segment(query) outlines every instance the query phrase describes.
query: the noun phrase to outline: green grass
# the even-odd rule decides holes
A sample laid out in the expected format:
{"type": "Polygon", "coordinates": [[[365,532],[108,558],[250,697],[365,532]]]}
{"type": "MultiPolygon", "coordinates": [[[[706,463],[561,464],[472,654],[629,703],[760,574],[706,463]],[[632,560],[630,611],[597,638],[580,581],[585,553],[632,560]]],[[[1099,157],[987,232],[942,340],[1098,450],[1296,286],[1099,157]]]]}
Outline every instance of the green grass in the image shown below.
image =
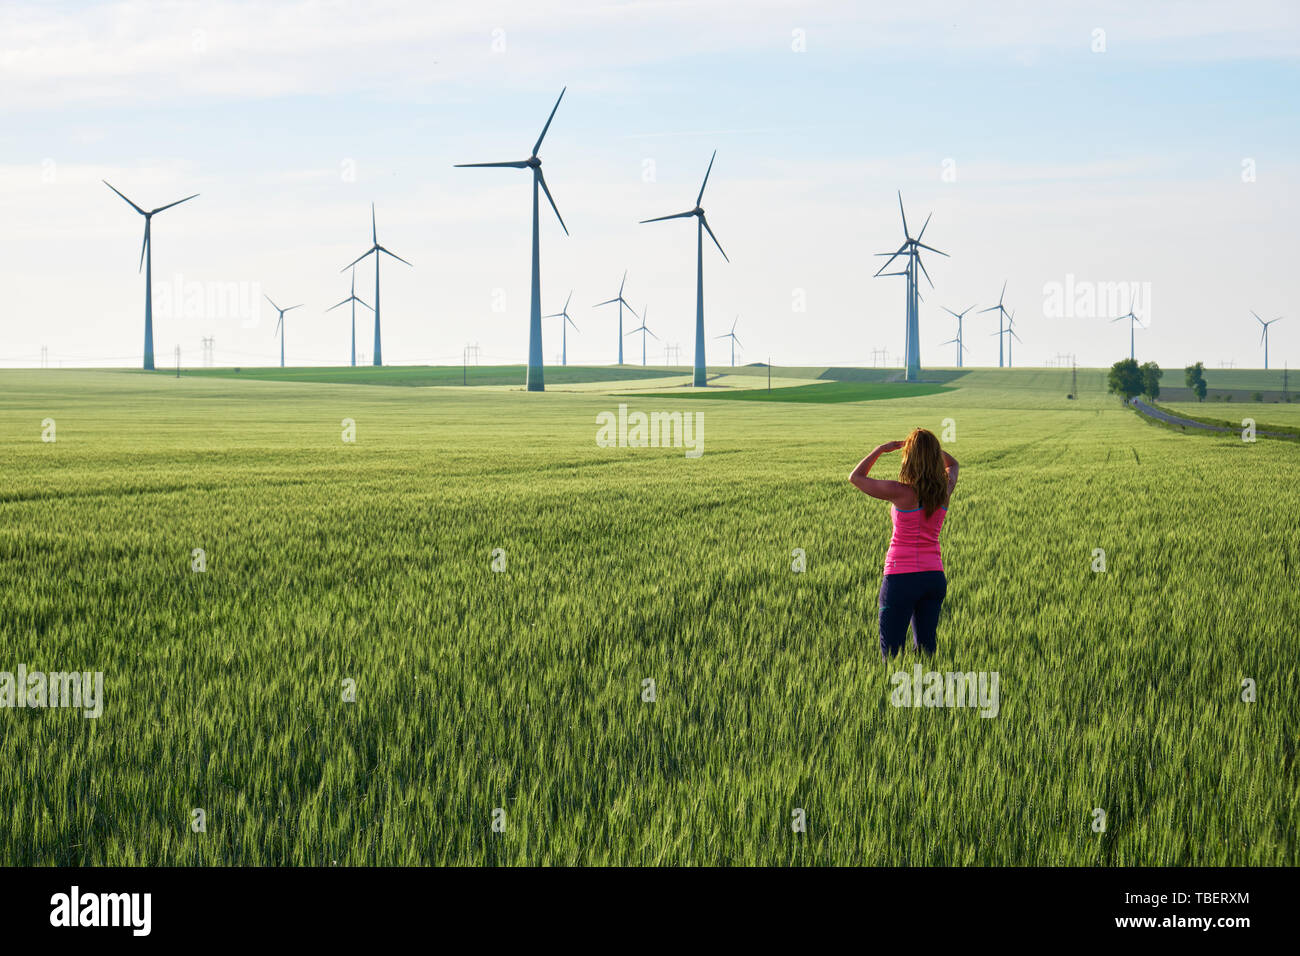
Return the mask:
{"type": "MultiPolygon", "coordinates": [[[[525,386],[526,370],[523,366],[472,366],[357,366],[298,367],[188,368],[182,369],[182,377],[198,376],[262,381],[384,385],[415,387],[426,386],[525,386]]],[[[546,366],[544,376],[547,384],[559,385],[579,383],[620,381],[663,377],[665,371],[659,368],[623,365],[593,367],[571,366],[546,366]]],[[[171,377],[175,377],[175,370],[159,369],[151,373],[133,371],[120,373],[171,377]]],[[[675,369],[678,374],[689,375],[689,370],[675,369]]]]}
{"type": "MultiPolygon", "coordinates": [[[[702,389],[691,391],[676,391],[671,394],[672,398],[803,403],[825,404],[880,400],[931,395],[952,390],[940,385],[893,383],[864,383],[829,381],[824,383],[768,389],[757,388],[725,390],[702,389]]],[[[624,397],[666,399],[666,394],[660,393],[629,393],[624,397]]]]}
{"type": "Polygon", "coordinates": [[[1244,418],[1255,419],[1257,430],[1300,432],[1300,404],[1241,402],[1160,402],[1159,407],[1174,414],[1211,424],[1221,425],[1240,430],[1244,418]]]}
{"type": "MultiPolygon", "coordinates": [[[[969,372],[948,392],[857,405],[727,401],[703,406],[706,451],[596,447],[596,414],[617,408],[617,395],[381,387],[90,372],[0,372],[0,669],[103,670],[106,701],[97,721],[63,710],[0,710],[0,861],[6,864],[753,863],[784,864],[1296,864],[1300,589],[1294,587],[1300,537],[1292,444],[1186,437],[1147,425],[1095,386],[1067,402],[1069,371],[969,372]],[[890,524],[885,507],[848,486],[847,472],[874,444],[952,419],[963,474],[943,535],[950,586],[933,669],[998,671],[1002,711],[992,720],[968,710],[893,708],[890,675],[916,658],[883,665],[876,649],[876,591],[890,524]],[[191,809],[207,810],[207,833],[190,831],[191,809]],[[1257,681],[1258,702],[1240,702],[1242,679],[1257,681]],[[190,571],[192,548],[207,550],[207,572],[190,571]],[[356,420],[357,443],[341,442],[341,419],[356,420]],[[40,441],[44,418],[57,420],[57,443],[40,441]],[[791,832],[794,808],[807,811],[808,833],[791,832]],[[807,572],[791,573],[793,548],[806,550],[807,572]],[[1107,573],[1091,571],[1094,548],[1106,549],[1107,573]],[[491,831],[493,809],[506,809],[506,832],[491,831]],[[1092,832],[1093,808],[1106,810],[1106,832],[1092,832]],[[356,703],[340,699],[345,679],[356,680],[356,703]],[[656,681],[657,702],[641,701],[646,678],[656,681]],[[490,570],[495,548],[505,549],[506,571],[490,570]]],[[[683,410],[675,393],[637,407],[683,410]]],[[[892,455],[874,473],[897,474],[892,455]]]]}

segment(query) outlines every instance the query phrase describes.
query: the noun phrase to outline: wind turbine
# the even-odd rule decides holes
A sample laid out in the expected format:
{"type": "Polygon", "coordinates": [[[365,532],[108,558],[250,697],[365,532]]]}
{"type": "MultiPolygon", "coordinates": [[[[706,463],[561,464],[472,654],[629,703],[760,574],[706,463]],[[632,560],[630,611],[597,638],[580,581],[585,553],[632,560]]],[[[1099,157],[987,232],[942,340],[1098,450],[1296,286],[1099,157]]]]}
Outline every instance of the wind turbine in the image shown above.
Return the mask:
{"type": "MultiPolygon", "coordinates": [[[[704,211],[700,204],[716,154],[716,149],[712,156],[693,209],[685,212],[641,221],[641,224],[679,218],[695,217],[697,221],[697,294],[695,356],[693,382],[693,387],[707,387],[707,370],[705,354],[702,236],[706,230],[728,263],[729,259],[707,223],[704,211]]],[[[643,337],[643,366],[644,362],[644,335],[643,337]]],[[[642,321],[644,326],[644,315],[642,321]]]]}
{"type": "Polygon", "coordinates": [[[141,257],[141,265],[146,275],[145,328],[143,368],[147,370],[155,369],[154,360],[152,318],[151,245],[151,219],[155,214],[197,197],[197,193],[169,204],[147,211],[137,205],[105,180],[101,181],[145,218],[145,226],[141,257]]]}
{"type": "Polygon", "coordinates": [[[1274,323],[1282,318],[1280,316],[1272,320],[1266,322],[1260,318],[1252,309],[1252,314],[1262,326],[1261,341],[1264,347],[1264,369],[1268,371],[1268,339],[1269,327],[1274,323]]]}
{"type": "Polygon", "coordinates": [[[593,308],[615,303],[619,304],[618,351],[618,364],[623,365],[623,344],[622,313],[625,305],[634,317],[637,317],[630,304],[623,298],[623,290],[627,274],[626,270],[620,284],[619,294],[614,298],[596,304],[593,308]]]}
{"type": "Polygon", "coordinates": [[[572,290],[566,299],[565,305],[561,312],[548,315],[542,317],[562,317],[562,365],[567,366],[567,326],[572,325],[578,332],[578,328],[569,316],[567,311],[572,295],[572,290]]]}
{"type": "Polygon", "coordinates": [[[538,187],[543,191],[567,236],[567,229],[544,179],[538,152],[567,87],[562,90],[536,142],[528,159],[516,161],[463,164],[455,164],[459,168],[483,167],[530,168],[533,174],[532,219],[532,266],[529,335],[529,352],[526,385],[528,391],[544,391],[543,353],[540,302],[539,215],[538,187]]]}
{"type": "Polygon", "coordinates": [[[374,204],[372,201],[372,247],[340,271],[345,271],[353,267],[371,254],[375,254],[375,302],[373,309],[375,322],[374,332],[373,366],[382,366],[380,311],[380,252],[386,254],[409,266],[413,264],[393,253],[378,243],[374,204]]]}
{"type": "Polygon", "coordinates": [[[999,368],[1004,367],[1003,356],[1003,337],[1004,333],[1003,324],[1003,318],[1010,315],[1005,308],[1003,301],[1007,283],[1004,279],[1004,285],[997,305],[981,310],[978,314],[994,311],[998,311],[999,323],[999,331],[996,333],[999,337],[999,368]]]}
{"type": "Polygon", "coordinates": [[[738,316],[737,316],[730,331],[726,334],[715,337],[721,339],[727,338],[731,339],[731,367],[735,368],[735,346],[740,343],[738,339],[735,335],[735,328],[738,321],[738,316]]]}
{"type": "Polygon", "coordinates": [[[969,348],[964,346],[963,337],[963,317],[975,307],[973,305],[959,313],[945,307],[944,310],[957,319],[958,325],[956,338],[940,344],[951,344],[956,343],[957,347],[957,360],[956,364],[958,368],[963,367],[963,360],[962,355],[963,351],[969,351],[969,348]]]}
{"type": "Polygon", "coordinates": [[[273,336],[279,333],[281,342],[280,368],[285,368],[284,353],[284,314],[288,311],[302,306],[300,304],[281,309],[268,295],[263,295],[279,313],[279,317],[276,328],[273,332],[273,336]]]}
{"type": "Polygon", "coordinates": [[[907,255],[907,264],[903,274],[907,279],[907,304],[905,350],[905,381],[918,381],[920,372],[919,333],[919,281],[917,273],[918,266],[933,289],[933,283],[920,257],[920,248],[948,257],[945,253],[921,242],[923,236],[932,215],[928,215],[920,233],[913,239],[908,229],[900,191],[898,195],[905,240],[895,252],[877,254],[890,257],[875,275],[897,275],[884,272],[899,255],[907,255]]]}
{"type": "Polygon", "coordinates": [[[326,310],[328,312],[350,302],[352,303],[351,316],[351,366],[356,367],[356,345],[355,312],[356,303],[359,303],[369,309],[373,308],[355,295],[355,267],[352,271],[351,293],[349,297],[326,310]]]}
{"type": "Polygon", "coordinates": [[[641,314],[641,326],[627,333],[629,336],[638,332],[641,332],[643,336],[643,366],[646,366],[646,341],[645,337],[647,333],[658,341],[658,337],[647,328],[645,321],[648,315],[648,307],[646,307],[641,314]]]}
{"type": "Polygon", "coordinates": [[[1135,361],[1135,352],[1134,325],[1143,325],[1131,309],[1130,312],[1124,315],[1111,320],[1112,323],[1125,320],[1130,320],[1130,359],[1135,361]]]}

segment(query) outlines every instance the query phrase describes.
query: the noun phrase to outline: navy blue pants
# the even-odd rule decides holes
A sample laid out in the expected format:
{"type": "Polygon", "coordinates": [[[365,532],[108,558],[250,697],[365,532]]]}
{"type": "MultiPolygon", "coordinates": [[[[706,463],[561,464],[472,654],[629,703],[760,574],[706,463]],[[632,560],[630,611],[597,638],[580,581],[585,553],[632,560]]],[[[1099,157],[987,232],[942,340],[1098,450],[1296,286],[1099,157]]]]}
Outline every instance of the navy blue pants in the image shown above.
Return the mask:
{"type": "Polygon", "coordinates": [[[879,638],[882,657],[888,659],[902,650],[909,622],[912,627],[914,649],[932,655],[936,648],[936,634],[942,603],[946,595],[946,577],[943,571],[918,572],[884,575],[879,594],[879,638]]]}

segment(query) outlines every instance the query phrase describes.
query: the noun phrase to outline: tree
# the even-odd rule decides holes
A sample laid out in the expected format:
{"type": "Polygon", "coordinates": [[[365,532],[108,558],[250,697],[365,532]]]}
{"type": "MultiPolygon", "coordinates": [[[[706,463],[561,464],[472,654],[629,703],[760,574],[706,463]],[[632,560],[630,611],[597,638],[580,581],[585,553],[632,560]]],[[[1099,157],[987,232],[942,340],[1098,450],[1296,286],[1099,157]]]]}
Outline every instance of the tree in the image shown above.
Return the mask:
{"type": "Polygon", "coordinates": [[[1150,400],[1158,399],[1160,394],[1159,381],[1163,373],[1156,362],[1146,362],[1140,368],[1142,385],[1141,393],[1150,400]]]}
{"type": "Polygon", "coordinates": [[[1110,370],[1108,377],[1108,390],[1120,396],[1126,402],[1143,392],[1143,375],[1134,359],[1128,358],[1115,363],[1110,370]]]}
{"type": "Polygon", "coordinates": [[[1203,363],[1199,362],[1185,368],[1185,384],[1194,391],[1199,401],[1204,402],[1207,392],[1207,384],[1204,377],[1203,363]]]}

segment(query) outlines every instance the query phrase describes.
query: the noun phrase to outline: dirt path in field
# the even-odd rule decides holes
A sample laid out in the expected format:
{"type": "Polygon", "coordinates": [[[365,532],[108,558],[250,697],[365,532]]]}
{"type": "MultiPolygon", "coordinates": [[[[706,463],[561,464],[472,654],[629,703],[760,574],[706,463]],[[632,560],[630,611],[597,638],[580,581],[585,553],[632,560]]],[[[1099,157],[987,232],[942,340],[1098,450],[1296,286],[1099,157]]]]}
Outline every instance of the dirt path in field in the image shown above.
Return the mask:
{"type": "MultiPolygon", "coordinates": [[[[1240,433],[1241,429],[1232,427],[1212,425],[1173,415],[1162,410],[1152,407],[1138,398],[1133,398],[1130,403],[1142,414],[1161,421],[1183,427],[1222,433],[1240,433]]],[[[1257,431],[1255,435],[1260,436],[1280,438],[1290,438],[1291,436],[1284,433],[1265,431],[1257,431]]]]}

